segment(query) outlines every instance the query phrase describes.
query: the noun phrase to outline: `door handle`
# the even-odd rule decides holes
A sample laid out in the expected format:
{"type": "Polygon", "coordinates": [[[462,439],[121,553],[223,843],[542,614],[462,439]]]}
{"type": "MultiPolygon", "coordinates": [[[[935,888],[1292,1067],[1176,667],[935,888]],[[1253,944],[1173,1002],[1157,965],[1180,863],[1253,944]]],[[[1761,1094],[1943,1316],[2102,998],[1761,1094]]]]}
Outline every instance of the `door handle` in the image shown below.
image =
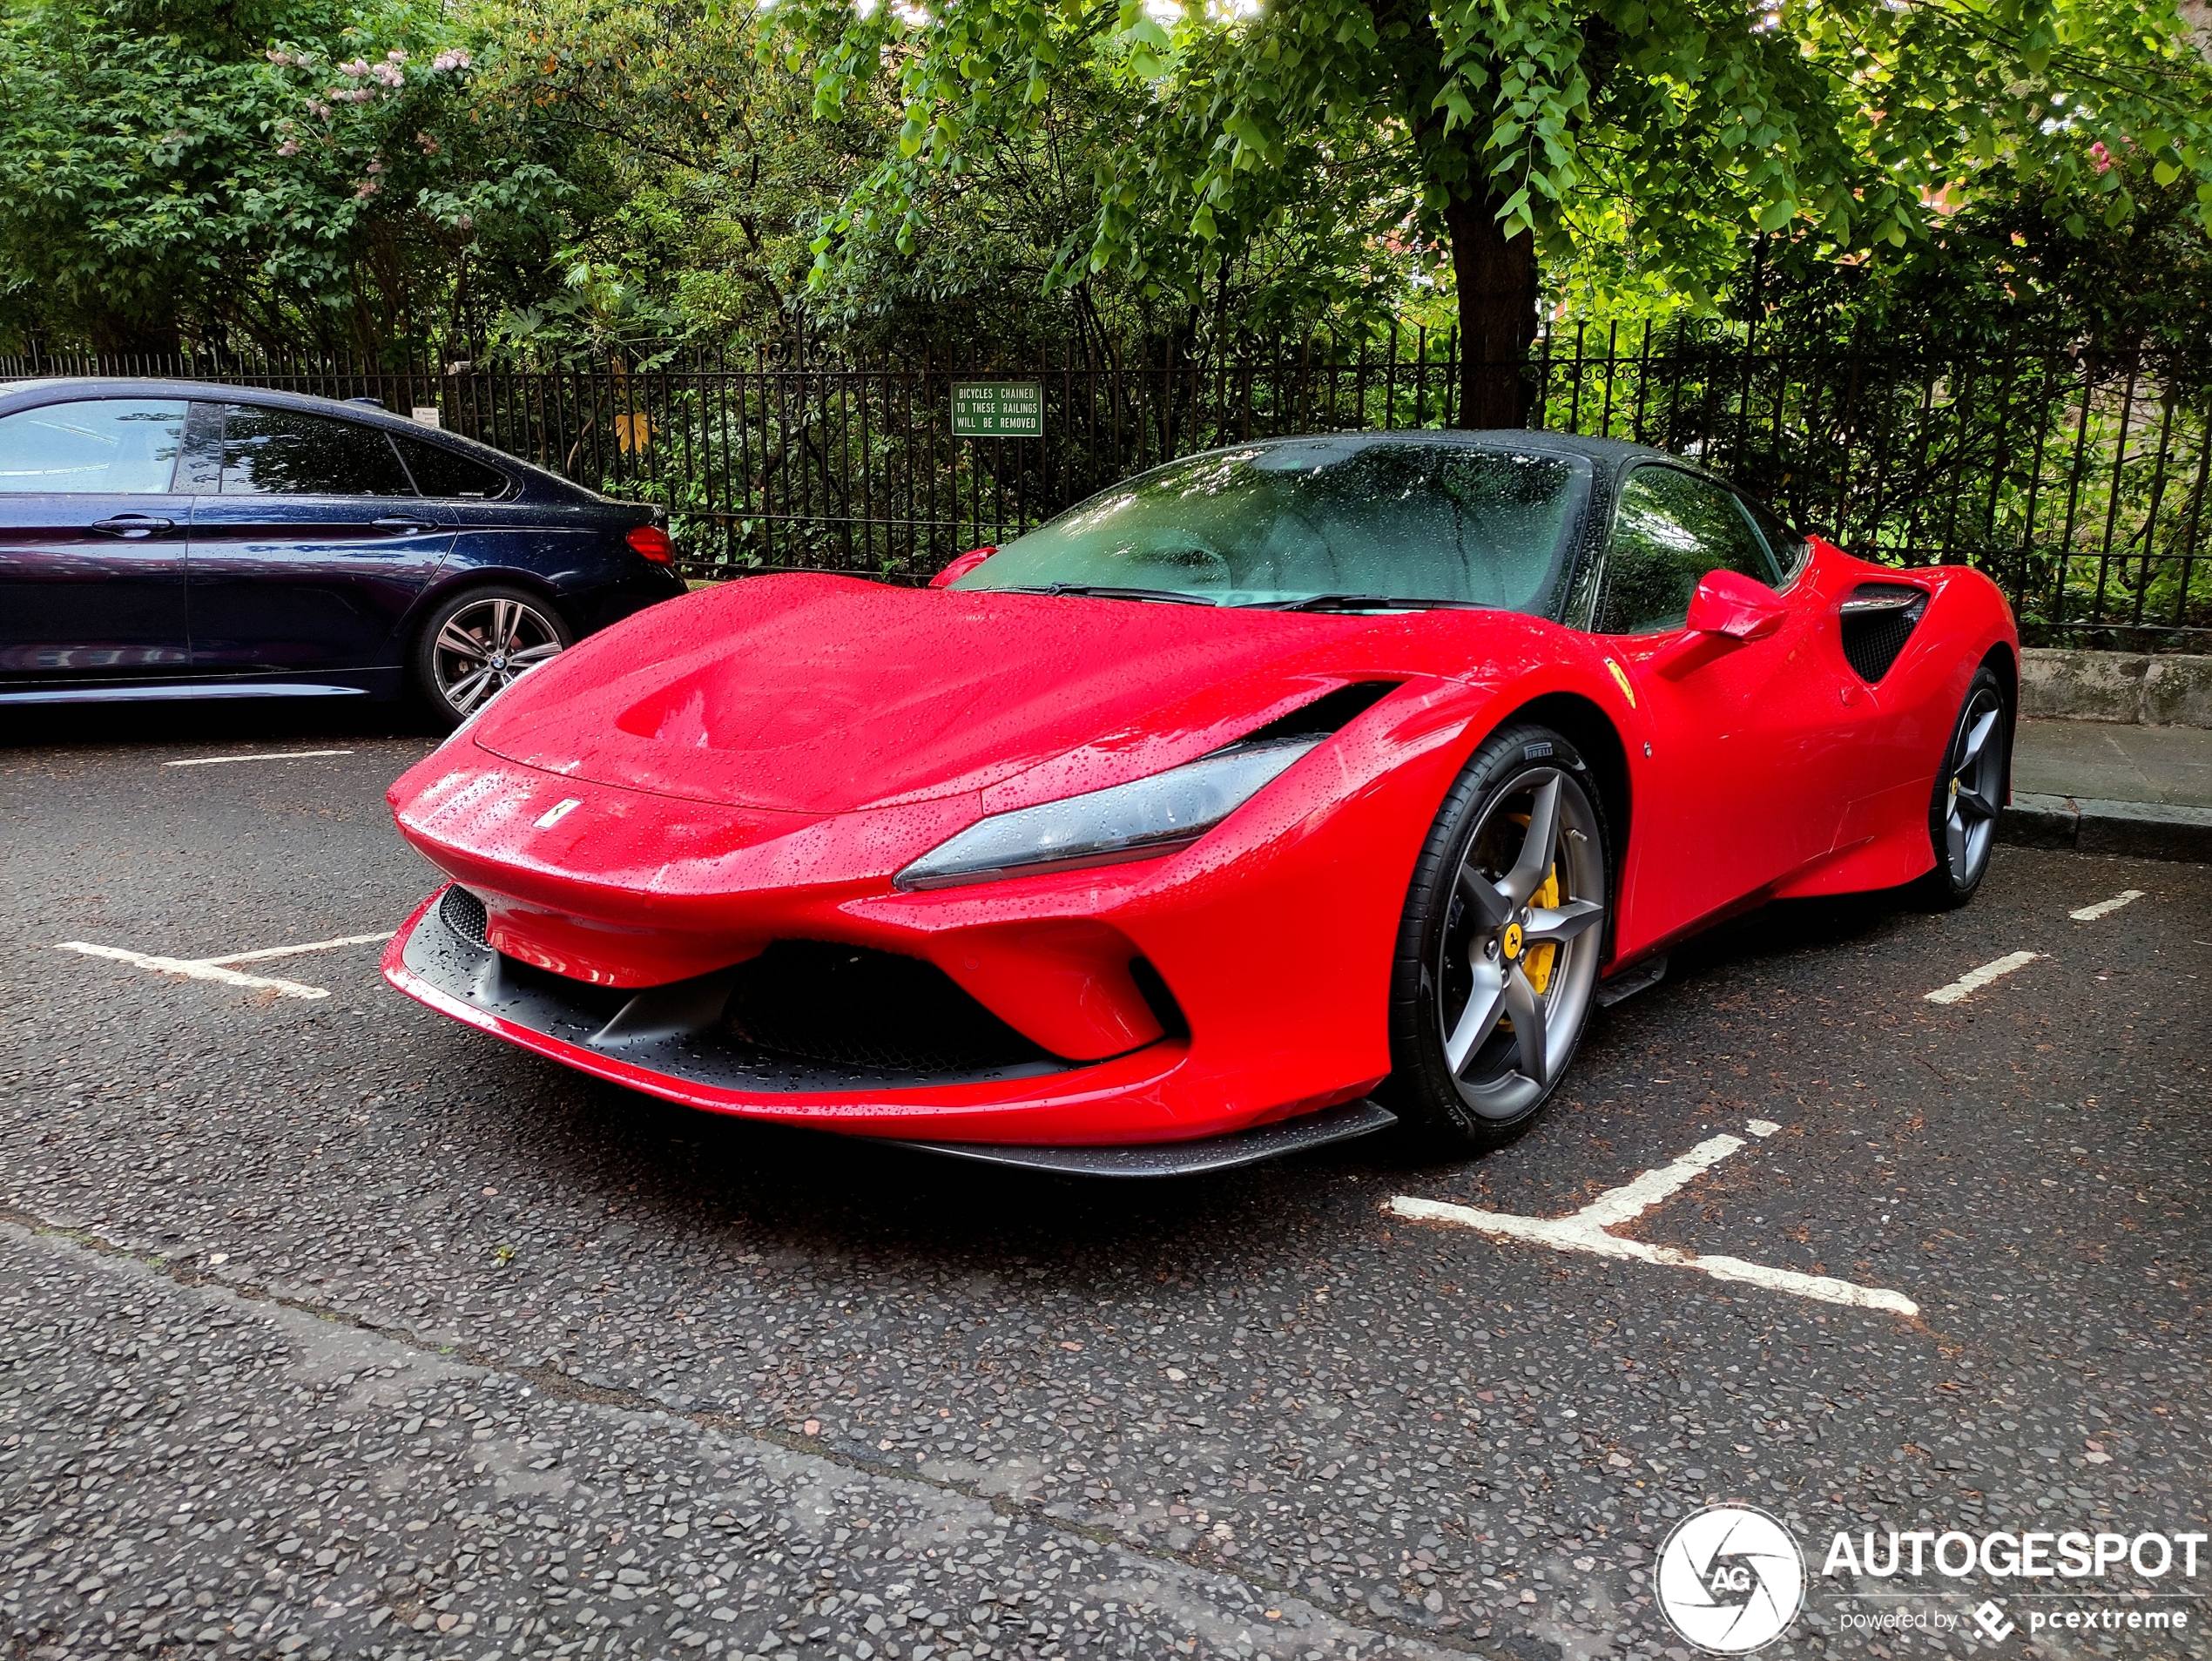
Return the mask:
{"type": "Polygon", "coordinates": [[[127,539],[142,539],[155,534],[174,530],[174,522],[165,517],[137,514],[125,514],[95,522],[89,528],[93,530],[127,539]]]}
{"type": "Polygon", "coordinates": [[[388,516],[377,518],[372,523],[375,529],[390,532],[409,532],[421,533],[434,530],[439,528],[435,522],[406,516],[388,516]]]}

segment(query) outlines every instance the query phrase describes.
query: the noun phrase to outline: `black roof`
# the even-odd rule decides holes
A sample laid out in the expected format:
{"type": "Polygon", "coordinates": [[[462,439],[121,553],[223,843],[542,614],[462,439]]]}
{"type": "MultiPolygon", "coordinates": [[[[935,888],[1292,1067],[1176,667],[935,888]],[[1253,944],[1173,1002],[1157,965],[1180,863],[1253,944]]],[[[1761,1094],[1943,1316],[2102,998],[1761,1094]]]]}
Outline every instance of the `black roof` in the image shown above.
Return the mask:
{"type": "Polygon", "coordinates": [[[1615,475],[1635,461],[1663,460],[1699,471],[1705,470],[1693,461],[1650,446],[1609,438],[1518,429],[1476,429],[1411,428],[1391,429],[1352,429],[1255,439],[1217,447],[1204,455],[1311,445],[1341,453],[1382,444],[1513,449],[1517,451],[1578,456],[1590,461],[1604,474],[1615,475]]]}

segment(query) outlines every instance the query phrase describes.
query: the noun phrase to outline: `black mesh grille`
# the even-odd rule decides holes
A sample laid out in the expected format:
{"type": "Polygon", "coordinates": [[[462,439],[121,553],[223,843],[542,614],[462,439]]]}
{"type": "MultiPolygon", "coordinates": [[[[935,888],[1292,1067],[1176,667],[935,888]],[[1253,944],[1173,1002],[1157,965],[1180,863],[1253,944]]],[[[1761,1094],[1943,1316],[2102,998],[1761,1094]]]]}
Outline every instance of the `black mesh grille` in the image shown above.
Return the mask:
{"type": "Polygon", "coordinates": [[[488,948],[488,915],[485,905],[476,895],[457,885],[448,888],[440,904],[441,916],[449,928],[471,944],[480,949],[488,948]]]}
{"type": "Polygon", "coordinates": [[[725,1017],[732,1035],[760,1049],[839,1066],[907,1073],[966,1073],[1055,1059],[985,1009],[935,965],[899,955],[821,942],[786,940],[741,967],[725,1017]]]}
{"type": "Polygon", "coordinates": [[[1848,663],[1859,676],[1870,683],[1878,682],[1892,666],[1926,607],[1926,596],[1918,591],[1882,584],[1865,584],[1857,590],[1845,604],[1842,618],[1842,646],[1848,663]]]}

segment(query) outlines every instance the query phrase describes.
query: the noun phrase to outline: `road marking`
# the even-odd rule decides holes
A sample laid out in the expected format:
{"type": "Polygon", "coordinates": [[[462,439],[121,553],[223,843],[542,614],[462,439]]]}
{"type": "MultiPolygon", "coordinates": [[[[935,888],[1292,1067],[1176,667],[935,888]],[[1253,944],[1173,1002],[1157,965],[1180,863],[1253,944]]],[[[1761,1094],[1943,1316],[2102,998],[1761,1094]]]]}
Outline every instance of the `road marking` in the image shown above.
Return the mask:
{"type": "Polygon", "coordinates": [[[184,960],[84,942],[58,942],[56,948],[118,962],[158,973],[278,993],[283,996],[317,1001],[331,996],[327,990],[287,979],[240,973],[232,965],[390,940],[396,930],[336,938],[194,960],[184,960]]]}
{"type": "Polygon", "coordinates": [[[2074,921],[2094,921],[2109,914],[2139,898],[2145,897],[2145,891],[2129,888],[2113,897],[2073,911],[2069,915],[2074,921]]]}
{"type": "Polygon", "coordinates": [[[2012,953],[1971,970],[1955,981],[1924,995],[1925,1001],[1944,1004],[1957,1003],[1974,991],[2041,958],[2044,954],[2024,950],[2012,953]]]}
{"type": "Polygon", "coordinates": [[[88,942],[59,942],[56,948],[119,962],[162,974],[215,982],[246,989],[276,991],[281,996],[308,1000],[327,998],[327,990],[287,980],[245,974],[207,960],[182,960],[88,942]]]}
{"type": "Polygon", "coordinates": [[[302,752],[246,753],[176,760],[162,763],[166,767],[194,766],[239,761],[300,759],[351,755],[355,753],[349,749],[326,749],[302,752]]]}
{"type": "MultiPolygon", "coordinates": [[[[1393,1197],[1386,1209],[1404,1219],[1469,1227],[1487,1234],[1613,1259],[1689,1269],[1723,1281],[1751,1285],[1810,1299],[1917,1317],[1918,1305],[1899,1292],[1760,1265],[1730,1256],[1707,1255],[1620,1238],[1608,1232],[1665,1200],[1712,1166],[1748,1144],[1740,1138],[1723,1134],[1709,1139],[1669,1165],[1643,1173],[1622,1186],[1608,1191],[1581,1210],[1563,1218],[1541,1219],[1404,1196],[1393,1197]]],[[[1746,1126],[1755,1137],[1770,1136],[1782,1127],[1770,1121],[1752,1120],[1746,1126]]]]}
{"type": "Polygon", "coordinates": [[[381,942],[391,939],[397,930],[341,937],[292,946],[266,949],[194,961],[212,966],[225,966],[367,943],[381,942]]]}

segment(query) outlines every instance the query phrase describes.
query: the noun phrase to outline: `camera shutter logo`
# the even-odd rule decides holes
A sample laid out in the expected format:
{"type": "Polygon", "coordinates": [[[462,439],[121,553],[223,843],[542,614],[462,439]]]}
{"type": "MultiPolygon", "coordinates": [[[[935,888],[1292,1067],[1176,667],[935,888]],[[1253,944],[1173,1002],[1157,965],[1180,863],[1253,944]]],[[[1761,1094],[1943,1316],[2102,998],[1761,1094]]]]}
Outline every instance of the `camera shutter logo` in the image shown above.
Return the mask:
{"type": "Polygon", "coordinates": [[[1795,1539],[1778,1520],[1755,1507],[1716,1504],[1683,1518],[1662,1548],[1657,1564],[1656,1595],[1662,1611],[1683,1639],[1710,1654],[1739,1655],[1756,1651],[1784,1633],[1803,1606],[1806,1577],[1804,1559],[1795,1539]]]}

